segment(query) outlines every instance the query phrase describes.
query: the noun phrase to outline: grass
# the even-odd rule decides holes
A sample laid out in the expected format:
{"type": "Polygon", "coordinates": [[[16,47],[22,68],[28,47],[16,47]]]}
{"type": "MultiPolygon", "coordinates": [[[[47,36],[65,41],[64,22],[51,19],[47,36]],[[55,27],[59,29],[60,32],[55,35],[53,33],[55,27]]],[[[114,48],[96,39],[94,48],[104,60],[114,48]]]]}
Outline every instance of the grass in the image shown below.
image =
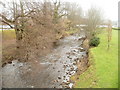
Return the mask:
{"type": "Polygon", "coordinates": [[[11,30],[6,30],[0,31],[1,33],[2,31],[2,37],[3,41],[8,40],[15,39],[16,38],[15,34],[15,30],[13,29],[9,29],[11,30]]]}
{"type": "Polygon", "coordinates": [[[12,60],[12,59],[16,52],[15,53],[16,49],[16,39],[14,38],[16,38],[15,34],[15,30],[13,29],[9,30],[2,30],[4,31],[0,30],[0,34],[2,35],[2,42],[0,42],[0,47],[2,47],[2,51],[1,50],[0,52],[2,52],[2,59],[2,63],[8,62],[8,61],[12,60]]]}
{"type": "Polygon", "coordinates": [[[111,49],[107,50],[107,34],[106,32],[102,33],[99,35],[100,39],[101,42],[99,46],[95,48],[91,48],[90,51],[90,64],[91,64],[87,71],[86,71],[79,76],[79,80],[77,80],[74,87],[77,88],[117,88],[118,86],[118,32],[117,30],[113,30],[111,43],[110,48],[111,49]]]}
{"type": "Polygon", "coordinates": [[[58,40],[62,37],[65,37],[73,34],[78,32],[80,30],[78,29],[72,29],[64,31],[60,34],[57,34],[56,37],[58,40]]]}
{"type": "Polygon", "coordinates": [[[79,31],[79,29],[71,29],[67,31],[64,32],[69,35],[70,35],[75,33],[79,31]]]}

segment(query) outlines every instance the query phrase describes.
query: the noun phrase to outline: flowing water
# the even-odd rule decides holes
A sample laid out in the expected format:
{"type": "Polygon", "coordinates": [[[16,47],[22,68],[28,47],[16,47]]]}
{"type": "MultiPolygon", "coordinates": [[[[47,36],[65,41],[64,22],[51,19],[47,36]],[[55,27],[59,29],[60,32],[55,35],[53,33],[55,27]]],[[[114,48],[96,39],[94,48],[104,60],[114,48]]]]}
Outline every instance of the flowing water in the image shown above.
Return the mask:
{"type": "Polygon", "coordinates": [[[51,53],[37,60],[38,61],[33,60],[33,62],[31,62],[21,63],[16,60],[12,61],[12,63],[10,64],[8,64],[2,68],[2,87],[5,88],[64,88],[62,87],[66,88],[67,87],[72,88],[73,84],[74,83],[70,81],[70,77],[76,73],[78,69],[76,63],[80,61],[79,60],[85,56],[86,56],[86,51],[82,50],[81,43],[82,45],[83,40],[77,40],[81,37],[83,37],[82,35],[76,34],[75,35],[69,36],[64,38],[59,41],[60,45],[61,46],[56,47],[51,53]]]}

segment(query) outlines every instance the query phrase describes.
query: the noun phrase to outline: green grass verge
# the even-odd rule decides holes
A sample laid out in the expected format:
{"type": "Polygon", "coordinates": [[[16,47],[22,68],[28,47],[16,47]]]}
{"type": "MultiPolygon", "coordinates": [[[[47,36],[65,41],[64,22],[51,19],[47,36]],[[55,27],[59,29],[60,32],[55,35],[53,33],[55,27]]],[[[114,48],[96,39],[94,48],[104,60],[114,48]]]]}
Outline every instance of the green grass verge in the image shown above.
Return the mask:
{"type": "MultiPolygon", "coordinates": [[[[2,37],[2,41],[0,43],[0,49],[1,47],[0,53],[2,53],[2,64],[6,62],[7,61],[9,61],[12,57],[13,56],[14,56],[16,48],[15,43],[15,37],[16,39],[15,30],[13,29],[9,29],[11,30],[0,30],[0,34],[2,37]]],[[[1,65],[1,61],[0,63],[1,65]]]]}
{"type": "Polygon", "coordinates": [[[6,40],[15,39],[16,38],[15,31],[16,30],[12,29],[10,30],[6,30],[0,31],[2,33],[2,37],[3,41],[6,40]]]}
{"type": "Polygon", "coordinates": [[[64,32],[69,35],[72,34],[73,34],[79,31],[79,29],[72,29],[64,32]]]}
{"type": "Polygon", "coordinates": [[[79,76],[79,80],[76,81],[75,88],[117,88],[118,86],[118,32],[117,30],[113,30],[112,35],[112,39],[110,44],[110,48],[111,49],[107,50],[107,34],[106,32],[102,33],[99,35],[101,43],[100,44],[98,47],[92,48],[90,50],[90,64],[91,64],[87,71],[82,74],[79,76]]]}
{"type": "Polygon", "coordinates": [[[56,37],[58,39],[62,38],[60,37],[65,37],[73,34],[78,32],[80,30],[78,29],[71,29],[69,30],[64,31],[60,34],[57,34],[56,37]]]}

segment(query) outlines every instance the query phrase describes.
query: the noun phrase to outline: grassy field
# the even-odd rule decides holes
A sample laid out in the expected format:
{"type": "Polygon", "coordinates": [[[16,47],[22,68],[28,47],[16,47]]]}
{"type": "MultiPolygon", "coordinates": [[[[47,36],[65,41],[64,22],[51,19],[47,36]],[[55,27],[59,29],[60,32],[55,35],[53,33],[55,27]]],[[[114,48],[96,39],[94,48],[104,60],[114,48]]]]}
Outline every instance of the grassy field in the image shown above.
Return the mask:
{"type": "Polygon", "coordinates": [[[1,50],[0,52],[2,52],[2,64],[3,63],[10,61],[11,61],[16,52],[15,53],[16,49],[16,41],[15,37],[16,39],[15,32],[12,28],[12,30],[5,30],[1,31],[0,29],[0,34],[2,34],[2,42],[0,42],[0,47],[2,47],[2,51],[1,50]]]}
{"type": "Polygon", "coordinates": [[[3,33],[1,30],[0,32],[2,32],[2,37],[3,41],[8,40],[15,39],[16,35],[15,37],[15,30],[13,29],[9,29],[11,30],[3,30],[3,33]]]}
{"type": "Polygon", "coordinates": [[[117,30],[113,30],[111,43],[110,44],[110,48],[111,49],[107,50],[107,34],[106,32],[102,33],[99,35],[100,39],[101,42],[99,46],[95,48],[91,48],[90,51],[90,64],[91,64],[87,71],[86,71],[82,74],[79,76],[79,80],[77,80],[74,87],[77,88],[117,88],[118,86],[118,32],[117,30]]]}

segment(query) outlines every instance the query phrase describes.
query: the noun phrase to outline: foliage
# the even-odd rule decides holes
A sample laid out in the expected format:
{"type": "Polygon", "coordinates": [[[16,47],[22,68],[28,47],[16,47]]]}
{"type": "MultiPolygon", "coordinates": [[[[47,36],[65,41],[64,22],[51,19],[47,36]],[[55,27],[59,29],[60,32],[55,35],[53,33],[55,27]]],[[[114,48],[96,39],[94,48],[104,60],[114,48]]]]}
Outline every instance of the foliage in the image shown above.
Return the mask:
{"type": "Polygon", "coordinates": [[[91,37],[95,36],[96,32],[97,34],[97,30],[98,26],[102,23],[102,15],[100,10],[94,7],[91,7],[88,11],[87,16],[87,20],[86,25],[87,25],[86,30],[86,34],[89,38],[93,38],[91,37]],[[94,34],[94,35],[93,36],[93,34],[94,34]]]}
{"type": "Polygon", "coordinates": [[[100,43],[100,38],[98,37],[94,37],[90,40],[89,45],[91,46],[95,46],[95,47],[99,45],[100,43]]]}

